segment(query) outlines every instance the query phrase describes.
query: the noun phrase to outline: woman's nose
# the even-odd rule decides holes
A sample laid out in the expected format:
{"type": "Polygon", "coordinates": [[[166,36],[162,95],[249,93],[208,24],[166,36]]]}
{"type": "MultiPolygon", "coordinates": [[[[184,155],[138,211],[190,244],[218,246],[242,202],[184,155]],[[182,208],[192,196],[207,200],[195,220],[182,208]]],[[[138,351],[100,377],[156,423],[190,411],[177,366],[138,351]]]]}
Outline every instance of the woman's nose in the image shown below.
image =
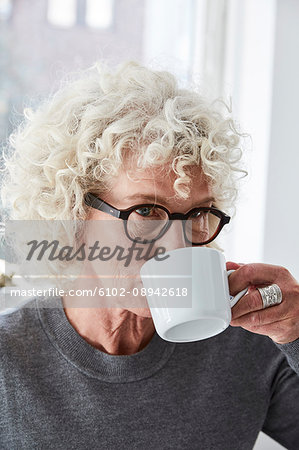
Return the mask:
{"type": "Polygon", "coordinates": [[[187,242],[186,242],[183,229],[183,222],[180,220],[172,220],[171,222],[170,220],[170,225],[167,231],[161,238],[159,241],[159,245],[161,245],[168,251],[180,248],[191,246],[192,245],[187,242]]]}

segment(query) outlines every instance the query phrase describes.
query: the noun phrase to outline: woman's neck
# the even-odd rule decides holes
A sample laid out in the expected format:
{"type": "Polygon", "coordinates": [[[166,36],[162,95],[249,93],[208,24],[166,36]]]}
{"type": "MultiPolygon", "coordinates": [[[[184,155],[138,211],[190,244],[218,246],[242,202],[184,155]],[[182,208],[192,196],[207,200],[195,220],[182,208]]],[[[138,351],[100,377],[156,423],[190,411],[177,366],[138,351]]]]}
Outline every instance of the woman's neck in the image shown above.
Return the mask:
{"type": "Polygon", "coordinates": [[[154,334],[155,330],[152,318],[138,315],[138,311],[136,308],[136,313],[125,309],[117,308],[86,308],[64,307],[65,314],[70,323],[77,332],[91,345],[106,353],[113,355],[128,355],[136,353],[143,349],[150,341],[154,334]]]}

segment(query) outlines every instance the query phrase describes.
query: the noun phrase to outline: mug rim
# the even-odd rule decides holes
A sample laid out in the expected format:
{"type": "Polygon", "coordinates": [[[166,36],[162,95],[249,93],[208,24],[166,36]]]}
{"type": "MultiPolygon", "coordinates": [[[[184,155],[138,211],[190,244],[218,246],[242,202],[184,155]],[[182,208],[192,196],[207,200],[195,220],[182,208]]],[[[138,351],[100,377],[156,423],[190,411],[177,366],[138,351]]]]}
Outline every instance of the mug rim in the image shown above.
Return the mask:
{"type": "MultiPolygon", "coordinates": [[[[189,252],[193,253],[194,251],[198,252],[199,251],[207,251],[214,252],[217,254],[224,255],[224,253],[214,248],[208,247],[181,247],[168,251],[163,254],[163,257],[168,255],[170,254],[177,253],[188,250],[189,252]]],[[[150,264],[155,264],[158,262],[164,262],[162,261],[156,260],[154,256],[143,263],[140,269],[140,273],[142,276],[142,271],[145,265],[150,264]]]]}

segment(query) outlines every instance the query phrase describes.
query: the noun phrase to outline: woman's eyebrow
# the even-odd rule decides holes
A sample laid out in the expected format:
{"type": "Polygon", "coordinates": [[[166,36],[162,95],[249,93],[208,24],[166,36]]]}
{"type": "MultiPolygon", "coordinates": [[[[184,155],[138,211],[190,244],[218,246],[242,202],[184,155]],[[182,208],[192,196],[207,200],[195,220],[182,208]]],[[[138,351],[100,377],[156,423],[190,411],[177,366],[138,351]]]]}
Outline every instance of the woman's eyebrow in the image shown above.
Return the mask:
{"type": "MultiPolygon", "coordinates": [[[[145,194],[136,193],[128,196],[123,199],[124,200],[140,200],[142,204],[142,202],[147,201],[154,204],[158,203],[159,204],[166,204],[168,203],[165,197],[156,196],[145,194]]],[[[198,202],[195,203],[195,206],[199,206],[201,204],[209,202],[215,202],[215,198],[213,197],[208,197],[204,199],[202,199],[198,202]]]]}

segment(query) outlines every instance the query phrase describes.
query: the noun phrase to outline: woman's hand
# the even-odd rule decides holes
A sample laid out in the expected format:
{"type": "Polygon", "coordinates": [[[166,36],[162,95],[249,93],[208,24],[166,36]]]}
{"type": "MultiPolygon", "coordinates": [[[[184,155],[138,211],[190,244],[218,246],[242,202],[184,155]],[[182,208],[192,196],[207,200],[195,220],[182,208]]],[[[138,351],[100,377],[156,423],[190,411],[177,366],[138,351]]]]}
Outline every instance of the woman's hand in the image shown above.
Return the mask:
{"type": "Polygon", "coordinates": [[[275,342],[281,344],[289,343],[299,338],[299,284],[289,272],[286,268],[274,265],[257,263],[253,264],[238,264],[231,262],[227,262],[227,270],[236,269],[229,277],[229,286],[231,295],[235,295],[246,287],[249,287],[248,293],[238,301],[238,302],[232,309],[232,317],[231,326],[240,326],[245,329],[252,332],[269,336],[275,342]],[[282,294],[282,303],[263,309],[263,304],[262,299],[257,287],[264,287],[275,283],[280,287],[282,294]]]}

